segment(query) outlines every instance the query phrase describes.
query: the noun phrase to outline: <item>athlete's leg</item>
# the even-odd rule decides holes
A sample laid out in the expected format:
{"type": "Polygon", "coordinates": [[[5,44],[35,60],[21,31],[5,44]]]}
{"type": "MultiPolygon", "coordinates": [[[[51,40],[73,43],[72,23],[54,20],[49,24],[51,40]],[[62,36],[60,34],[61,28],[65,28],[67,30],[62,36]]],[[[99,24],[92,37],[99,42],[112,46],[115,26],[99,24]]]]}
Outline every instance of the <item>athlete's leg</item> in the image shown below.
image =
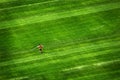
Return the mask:
{"type": "Polygon", "coordinates": [[[41,49],[39,49],[40,51],[41,54],[41,49]]]}

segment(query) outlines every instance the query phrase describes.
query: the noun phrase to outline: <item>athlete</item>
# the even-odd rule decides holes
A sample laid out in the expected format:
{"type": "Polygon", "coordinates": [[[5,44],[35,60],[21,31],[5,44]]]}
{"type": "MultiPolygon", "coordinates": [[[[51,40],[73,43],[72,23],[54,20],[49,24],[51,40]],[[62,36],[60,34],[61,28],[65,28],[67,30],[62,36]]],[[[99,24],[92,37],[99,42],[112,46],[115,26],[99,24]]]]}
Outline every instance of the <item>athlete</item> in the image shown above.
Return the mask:
{"type": "Polygon", "coordinates": [[[40,53],[43,53],[43,45],[40,44],[37,46],[40,51],[40,53]]]}

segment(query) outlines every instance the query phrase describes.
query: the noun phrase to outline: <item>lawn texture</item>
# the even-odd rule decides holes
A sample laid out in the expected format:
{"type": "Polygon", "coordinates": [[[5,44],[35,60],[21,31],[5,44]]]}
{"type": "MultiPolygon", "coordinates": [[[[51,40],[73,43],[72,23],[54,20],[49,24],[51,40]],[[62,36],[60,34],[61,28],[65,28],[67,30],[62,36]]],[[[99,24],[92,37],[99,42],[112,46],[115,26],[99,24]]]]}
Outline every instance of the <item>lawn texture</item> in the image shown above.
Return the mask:
{"type": "Polygon", "coordinates": [[[120,80],[120,0],[0,0],[0,80],[120,80]],[[44,51],[41,55],[37,47],[40,43],[44,45],[44,51]]]}

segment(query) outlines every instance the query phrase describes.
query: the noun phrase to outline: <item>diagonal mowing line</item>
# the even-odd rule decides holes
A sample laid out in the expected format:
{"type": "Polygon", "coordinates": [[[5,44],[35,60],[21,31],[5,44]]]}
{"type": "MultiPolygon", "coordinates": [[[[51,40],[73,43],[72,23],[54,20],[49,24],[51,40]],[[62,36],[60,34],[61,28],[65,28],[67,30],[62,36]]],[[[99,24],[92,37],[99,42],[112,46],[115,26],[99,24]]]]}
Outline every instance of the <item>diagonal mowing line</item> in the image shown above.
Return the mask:
{"type": "MultiPolygon", "coordinates": [[[[96,41],[97,43],[98,41],[102,41],[102,42],[104,41],[105,42],[106,41],[106,42],[110,42],[114,40],[114,41],[119,41],[120,38],[119,38],[120,36],[117,35],[112,35],[112,36],[98,37],[98,38],[92,38],[92,39],[83,39],[81,40],[81,39],[78,39],[77,42],[74,43],[74,47],[79,46],[80,47],[79,45],[82,45],[87,43],[87,44],[90,43],[91,41],[96,41]]],[[[34,48],[28,49],[29,50],[17,51],[17,52],[13,52],[13,54],[22,54],[23,53],[33,52],[35,49],[37,49],[37,47],[33,47],[34,48]]],[[[57,48],[54,49],[54,53],[55,51],[59,51],[60,49],[63,49],[63,47],[61,47],[59,49],[57,48]]],[[[71,47],[66,46],[64,47],[64,51],[65,49],[71,49],[71,47]]],[[[68,45],[73,45],[73,43],[67,42],[66,43],[69,43],[68,45]]],[[[47,50],[47,53],[52,51],[51,50],[47,50]]],[[[57,43],[56,45],[58,45],[57,43]]],[[[81,46],[82,47],[82,46],[81,46]]]]}
{"type": "MultiPolygon", "coordinates": [[[[26,58],[27,55],[27,58],[34,54],[32,54],[35,51],[36,47],[28,50],[25,50],[25,51],[14,52],[12,56],[14,57],[15,60],[17,56],[20,54],[24,54],[18,58],[17,59],[20,59],[20,58],[26,58]]],[[[49,58],[51,57],[52,58],[52,57],[61,56],[61,57],[66,55],[68,55],[72,53],[68,53],[68,54],[59,54],[57,53],[58,51],[61,52],[61,49],[68,50],[69,49],[69,50],[73,48],[70,47],[69,46],[66,46],[64,48],[60,48],[58,49],[57,47],[56,49],[55,48],[53,52],[57,53],[57,55],[49,55],[49,54],[47,54],[45,56],[42,56],[42,59],[49,58]]],[[[83,50],[81,50],[82,53],[84,51],[84,47],[83,46],[85,46],[84,44],[89,44],[89,40],[87,40],[87,42],[84,42],[84,43],[78,43],[74,45],[74,48],[80,47],[81,49],[83,49],[83,50]],[[82,45],[84,45],[82,46],[82,45]]],[[[119,38],[116,37],[116,38],[114,37],[114,39],[107,39],[107,40],[104,40],[104,38],[106,38],[106,37],[103,38],[102,36],[101,39],[103,39],[103,40],[99,40],[103,42],[104,41],[105,42],[106,41],[106,42],[110,42],[111,43],[111,41],[114,41],[115,40],[115,43],[116,41],[119,41],[119,38]]],[[[51,53],[51,51],[50,50],[47,50],[47,53],[51,53]]],[[[115,47],[120,45],[112,45],[112,47],[115,47]]],[[[89,51],[89,52],[91,52],[91,50],[87,50],[87,52],[89,51]]],[[[96,49],[96,50],[99,49],[96,47],[94,49],[96,49]]],[[[104,44],[104,43],[99,43],[98,46],[99,44],[104,44]]],[[[111,48],[111,45],[108,47],[111,48]]],[[[92,40],[96,40],[96,39],[92,39],[92,40]]],[[[89,46],[85,48],[89,48],[89,46]]],[[[98,38],[97,38],[98,39],[98,38]]],[[[91,39],[90,39],[91,40],[91,39]]],[[[100,46],[99,46],[100,47],[100,46]]],[[[105,47],[104,47],[105,48],[105,47]]],[[[91,49],[91,48],[90,48],[91,49]]],[[[92,50],[93,51],[93,50],[92,50]]],[[[34,56],[35,57],[35,56],[34,56]]],[[[36,57],[37,57],[37,56],[36,57]]]]}
{"type": "MultiPolygon", "coordinates": [[[[111,64],[111,63],[120,61],[120,60],[111,60],[113,61],[108,61],[96,63],[91,64],[96,67],[102,66],[104,65],[100,65],[98,66],[94,64],[98,64],[103,63],[110,64],[111,64]]],[[[90,75],[92,74],[86,76],[80,77],[79,78],[89,77],[93,76],[106,74],[111,73],[119,72],[119,70],[117,71],[110,72],[102,73],[94,74],[90,75]]],[[[21,76],[19,77],[9,79],[11,80],[18,79],[22,79],[29,78],[29,76],[21,76]]],[[[91,65],[83,65],[81,66],[86,66],[82,68],[90,67],[88,66],[93,67],[91,65]]],[[[37,75],[37,76],[42,74],[43,73],[38,73],[33,76],[37,75]]],[[[69,71],[64,69],[61,71],[67,72],[65,71],[69,71]]],[[[47,74],[50,73],[52,72],[47,72],[47,74]]],[[[78,66],[77,65],[77,67],[78,67],[78,66]]],[[[80,66],[79,65],[79,67],[80,67],[80,66]]],[[[70,68],[70,70],[71,70],[71,69],[70,68]]]]}
{"type": "MultiPolygon", "coordinates": [[[[20,59],[16,59],[11,61],[1,62],[0,65],[3,66],[16,64],[25,63],[29,62],[44,59],[40,57],[42,56],[31,56],[29,57],[20,59]]],[[[106,49],[108,50],[98,52],[91,52],[87,54],[83,54],[76,56],[80,58],[85,58],[94,57],[100,55],[109,54],[109,52],[114,50],[115,51],[119,51],[119,49],[106,49]],[[92,55],[90,54],[92,53],[92,55]]],[[[68,50],[64,51],[55,53],[54,57],[58,56],[59,53],[61,54],[62,53],[72,54],[73,53],[81,52],[84,51],[82,52],[86,51],[83,46],[83,50],[81,47],[82,50],[79,49],[81,48],[77,48],[70,50],[68,50]]],[[[64,60],[63,59],[59,59],[51,60],[48,62],[47,63],[51,63],[49,64],[53,63],[52,64],[56,63],[61,62],[69,61],[69,59],[72,60],[77,60],[77,58],[72,56],[73,57],[70,57],[64,60]]],[[[50,58],[51,56],[44,55],[47,57],[45,58],[50,58]]],[[[66,56],[66,54],[62,54],[62,56],[66,56]]],[[[42,64],[45,65],[46,65],[46,62],[44,63],[42,64]]],[[[91,48],[90,45],[89,48],[91,48]]]]}
{"type": "MultiPolygon", "coordinates": [[[[55,52],[55,54],[54,55],[48,54],[45,55],[45,57],[42,56],[42,58],[39,57],[39,56],[31,56],[31,55],[30,56],[27,56],[27,58],[26,57],[21,59],[18,58],[18,59],[15,59],[15,61],[13,60],[13,62],[16,62],[16,63],[22,63],[23,62],[23,59],[24,59],[24,62],[29,62],[33,60],[40,60],[40,59],[44,59],[45,58],[55,57],[55,56],[64,56],[73,53],[73,52],[76,53],[76,52],[83,52],[86,51],[86,49],[88,49],[88,51],[91,51],[94,48],[94,49],[97,49],[97,48],[104,46],[104,48],[109,46],[110,47],[110,46],[116,46],[120,44],[120,42],[118,41],[117,42],[109,42],[109,40],[105,40],[104,42],[101,43],[101,42],[95,45],[90,45],[86,47],[86,46],[83,45],[83,44],[80,44],[78,45],[79,47],[78,48],[75,48],[70,50],[65,50],[65,51],[55,52]],[[66,54],[61,54],[61,53],[66,53],[66,54]],[[83,45],[83,46],[80,47],[80,45],[83,45]],[[113,45],[111,45],[112,43],[113,45]],[[117,43],[117,44],[116,44],[117,43]],[[99,45],[99,46],[98,46],[99,45]],[[98,46],[98,47],[97,46],[98,46]],[[57,55],[56,54],[57,54],[57,55]]],[[[7,62],[0,63],[2,65],[3,64],[6,63],[6,64],[10,63],[10,64],[13,63],[11,61],[8,61],[8,63],[7,62]]],[[[30,52],[30,51],[27,51],[27,52],[30,52]]],[[[31,49],[32,50],[32,49],[31,49]]],[[[24,52],[24,51],[23,51],[24,52]]],[[[26,51],[25,52],[26,52],[26,51]]]]}
{"type": "MultiPolygon", "coordinates": [[[[120,70],[115,70],[115,71],[108,72],[106,71],[107,72],[95,73],[95,74],[88,74],[87,76],[86,74],[84,76],[82,76],[81,77],[80,76],[78,77],[78,76],[76,76],[69,79],[69,76],[67,80],[86,80],[86,78],[88,78],[87,80],[98,80],[99,79],[99,80],[106,80],[106,79],[99,79],[99,78],[97,78],[98,75],[100,77],[100,76],[103,76],[105,78],[106,75],[108,76],[108,75],[113,75],[113,74],[120,73],[120,70]],[[91,79],[91,77],[95,77],[93,79],[91,79]]],[[[120,80],[120,78],[117,78],[117,79],[112,79],[112,80],[120,80]]],[[[36,79],[36,77],[33,78],[33,79],[35,78],[36,79]]],[[[78,74],[78,73],[75,73],[78,74]]],[[[73,75],[71,74],[71,75],[73,75]]],[[[49,72],[50,73],[50,72],[49,72]]],[[[39,73],[40,74],[40,73],[39,73]]],[[[38,76],[38,75],[37,75],[38,76]]],[[[64,77],[64,76],[63,76],[64,77]]],[[[108,78],[108,77],[107,77],[108,78]]],[[[108,79],[107,80],[108,80],[108,79]]]]}
{"type": "Polygon", "coordinates": [[[17,19],[9,21],[5,21],[0,23],[1,26],[0,29],[3,29],[3,27],[6,28],[20,26],[24,26],[25,25],[37,23],[46,21],[55,20],[59,19],[64,18],[75,16],[85,15],[88,14],[95,13],[99,12],[106,11],[114,9],[116,9],[120,8],[120,2],[116,2],[118,3],[111,3],[95,6],[91,6],[84,8],[76,10],[62,12],[50,14],[45,15],[41,16],[38,15],[30,17],[19,19],[17,19]]]}
{"type": "Polygon", "coordinates": [[[4,10],[13,9],[20,8],[28,6],[32,6],[42,4],[50,3],[58,1],[59,0],[49,0],[51,1],[47,1],[38,3],[29,4],[18,6],[14,7],[4,8],[0,9],[0,11],[4,10]]]}
{"type": "MultiPolygon", "coordinates": [[[[103,61],[103,62],[94,62],[88,65],[86,65],[85,64],[80,66],[85,66],[84,69],[86,69],[87,67],[93,67],[94,66],[94,67],[99,67],[99,66],[102,66],[107,63],[108,65],[115,62],[119,62],[120,60],[119,59],[111,60],[110,61],[107,60],[107,61],[103,61]],[[97,64],[105,63],[101,65],[96,65],[97,64]]],[[[68,66],[63,67],[60,70],[59,68],[56,68],[54,70],[58,70],[58,69],[63,72],[66,72],[65,69],[69,69],[68,66]]],[[[45,74],[45,73],[49,73],[48,71],[45,71],[43,72],[41,71],[41,73],[38,74],[43,74],[44,73],[45,74]]],[[[16,70],[20,70],[20,68],[23,69],[21,66],[20,68],[17,69],[13,69],[15,72],[16,70]]],[[[30,68],[30,65],[29,65],[29,68],[26,68],[26,70],[30,68]]],[[[38,66],[43,64],[38,64],[38,66]]],[[[77,67],[81,67],[79,66],[79,63],[77,67]]],[[[35,72],[38,73],[39,71],[35,72]]],[[[76,69],[79,70],[79,68],[76,69]]],[[[83,68],[80,68],[80,69],[83,69],[83,68]]],[[[70,70],[67,70],[67,71],[70,71],[70,70]]],[[[35,67],[36,65],[34,65],[35,67]]],[[[75,69],[74,69],[75,70],[75,69]]],[[[24,71],[25,71],[25,70],[24,71]]]]}
{"type": "Polygon", "coordinates": [[[78,69],[79,70],[87,67],[94,66],[102,66],[108,64],[109,64],[120,61],[120,59],[116,60],[108,61],[104,62],[94,63],[90,65],[83,65],[70,68],[64,69],[61,71],[69,71],[78,69]]]}
{"type": "Polygon", "coordinates": [[[19,76],[15,77],[7,80],[23,80],[24,79],[25,80],[29,78],[29,76],[19,76]]]}
{"type": "MultiPolygon", "coordinates": [[[[94,79],[98,80],[96,79],[97,77],[96,76],[99,76],[100,77],[100,76],[103,76],[105,78],[105,75],[107,75],[107,78],[108,78],[109,73],[111,76],[112,74],[120,73],[120,70],[115,70],[110,72],[108,71],[108,72],[106,71],[106,72],[102,72],[102,73],[90,74],[90,75],[86,75],[81,77],[76,77],[76,78],[74,78],[74,80],[83,80],[83,79],[86,80],[86,78],[89,78],[89,79],[87,79],[87,80],[91,80],[90,78],[92,77],[94,77],[94,79]]],[[[110,80],[112,79],[112,80],[120,80],[120,78],[116,78],[116,79],[112,78],[110,80]]],[[[99,80],[103,80],[103,79],[99,79],[99,80]]],[[[106,79],[104,79],[104,80],[106,80],[106,79]]],[[[107,79],[107,80],[109,80],[109,79],[107,79]]],[[[92,79],[93,80],[93,79],[92,79]]]]}
{"type": "MultiPolygon", "coordinates": [[[[100,72],[101,73],[89,74],[87,75],[86,74],[80,77],[80,76],[79,77],[72,77],[73,78],[67,79],[67,80],[86,80],[85,78],[89,78],[89,80],[94,80],[95,79],[95,80],[97,80],[96,76],[99,76],[100,77],[100,76],[104,76],[105,77],[105,75],[109,75],[109,74],[111,75],[116,73],[120,73],[120,70],[114,70],[114,71],[110,71],[110,72],[108,71],[108,72],[106,71],[106,72],[100,72]],[[95,77],[94,79],[90,79],[91,77],[95,77]]],[[[36,75],[38,76],[40,76],[42,73],[37,73],[37,74],[33,75],[33,78],[32,79],[36,79],[36,75]]],[[[117,79],[112,79],[112,80],[120,80],[120,78],[117,78],[117,79]]],[[[51,74],[51,72],[46,72],[47,74],[51,74]]],[[[64,74],[64,73],[60,73],[60,74],[64,74]]],[[[28,78],[31,79],[31,77],[28,78]]],[[[78,74],[77,72],[76,74],[78,74]]],[[[60,76],[63,77],[63,76],[60,76]]],[[[52,71],[53,72],[53,71],[52,71]]],[[[70,75],[69,76],[70,76],[70,75]]],[[[88,79],[87,79],[88,80],[88,79]]],[[[103,79],[102,79],[103,80],[103,79]]],[[[108,79],[107,80],[108,80],[108,79]]]]}
{"type": "MultiPolygon", "coordinates": [[[[89,43],[90,41],[95,41],[95,40],[98,40],[98,41],[107,41],[108,42],[108,41],[112,41],[112,40],[119,41],[120,38],[119,38],[120,36],[112,35],[113,36],[99,37],[99,38],[92,38],[92,39],[87,39],[85,40],[84,38],[83,40],[80,39],[80,40],[78,40],[78,42],[76,42],[76,45],[82,45],[83,43],[89,43]],[[106,39],[106,40],[103,39],[106,39]],[[113,38],[113,39],[112,38],[113,38]],[[79,43],[78,43],[79,42],[79,43]]],[[[28,52],[31,52],[38,48],[36,47],[27,50],[24,50],[24,51],[13,52],[14,54],[28,53],[28,52]]],[[[54,51],[58,51],[58,48],[55,48],[54,51]]],[[[65,48],[70,48],[70,47],[64,47],[64,50],[65,48]]],[[[68,45],[73,45],[73,43],[68,45]]],[[[63,49],[63,48],[59,48],[59,49],[63,49]]],[[[70,43],[70,42],[67,42],[67,43],[70,43]]],[[[47,51],[49,51],[48,49],[47,51]]],[[[55,44],[58,45],[58,44],[55,44]]],[[[75,46],[75,45],[74,45],[75,46]]]]}
{"type": "MultiPolygon", "coordinates": [[[[58,66],[59,64],[61,64],[61,63],[65,65],[63,67],[66,66],[66,64],[70,63],[71,61],[79,61],[80,59],[79,58],[73,58],[73,57],[70,57],[69,59],[65,59],[63,60],[62,59],[59,61],[58,59],[57,61],[51,60],[46,62],[43,62],[39,64],[38,63],[32,63],[32,64],[26,65],[24,66],[22,64],[17,64],[22,66],[18,66],[16,68],[13,69],[15,72],[16,70],[26,70],[26,69],[32,69],[39,66],[39,67],[47,67],[49,65],[50,66],[51,65],[51,66],[58,65],[56,67],[57,70],[59,66],[58,66]]],[[[87,61],[88,63],[85,62],[83,62],[82,63],[80,62],[79,65],[82,65],[82,64],[88,64],[89,63],[90,65],[91,63],[97,63],[99,61],[93,60],[93,58],[92,58],[92,54],[91,57],[84,57],[85,59],[89,59],[89,61],[87,61]],[[90,63],[89,63],[90,62],[90,63]]],[[[107,61],[115,60],[115,59],[109,59],[107,61]]],[[[116,60],[120,60],[120,59],[116,58],[116,60]]],[[[11,65],[8,65],[6,66],[7,67],[11,65]]],[[[101,52],[102,53],[102,52],[101,52]]],[[[82,57],[81,57],[82,58],[82,57]]],[[[24,63],[25,64],[25,63],[24,63]]],[[[98,65],[99,65],[99,64],[98,65]]],[[[61,66],[62,67],[62,66],[61,66]]]]}

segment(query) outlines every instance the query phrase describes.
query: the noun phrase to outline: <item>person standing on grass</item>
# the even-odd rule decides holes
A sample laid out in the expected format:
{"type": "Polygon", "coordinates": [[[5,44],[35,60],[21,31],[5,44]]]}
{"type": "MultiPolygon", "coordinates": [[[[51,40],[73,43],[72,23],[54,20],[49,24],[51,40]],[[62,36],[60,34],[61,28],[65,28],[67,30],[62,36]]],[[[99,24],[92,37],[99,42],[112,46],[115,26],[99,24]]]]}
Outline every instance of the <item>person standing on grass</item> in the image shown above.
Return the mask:
{"type": "Polygon", "coordinates": [[[40,53],[43,53],[43,45],[40,44],[37,46],[40,51],[40,53]]]}

